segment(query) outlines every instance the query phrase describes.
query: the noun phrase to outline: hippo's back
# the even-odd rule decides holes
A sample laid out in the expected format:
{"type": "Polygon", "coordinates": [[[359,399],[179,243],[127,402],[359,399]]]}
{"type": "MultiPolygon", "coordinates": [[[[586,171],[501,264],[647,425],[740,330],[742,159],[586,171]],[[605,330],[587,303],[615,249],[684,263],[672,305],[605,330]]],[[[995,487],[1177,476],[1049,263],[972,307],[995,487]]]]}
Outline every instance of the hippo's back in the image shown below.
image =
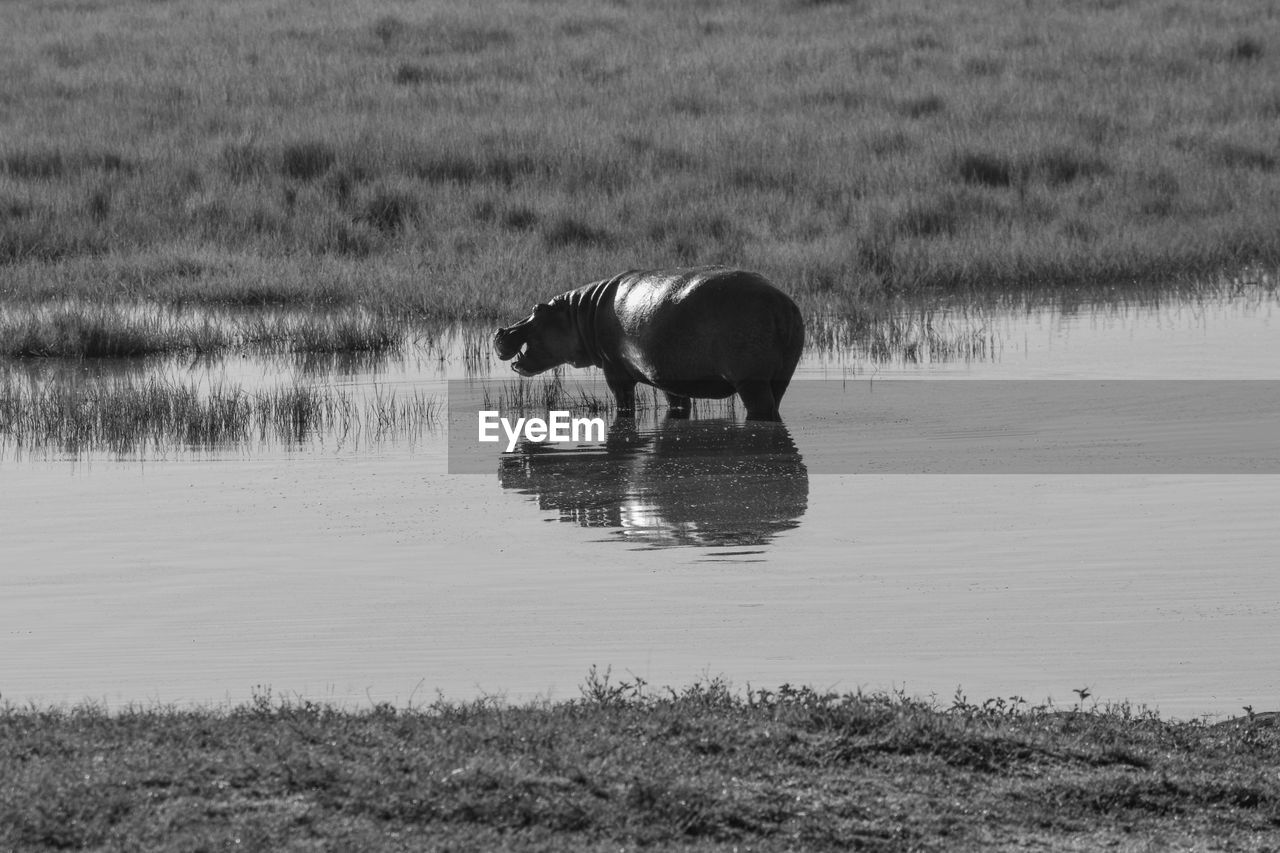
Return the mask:
{"type": "Polygon", "coordinates": [[[614,305],[624,344],[631,359],[642,362],[650,378],[669,381],[722,379],[732,382],[741,379],[789,379],[799,359],[804,339],[802,315],[792,299],[758,273],[722,267],[695,268],[628,272],[618,277],[614,305]]]}

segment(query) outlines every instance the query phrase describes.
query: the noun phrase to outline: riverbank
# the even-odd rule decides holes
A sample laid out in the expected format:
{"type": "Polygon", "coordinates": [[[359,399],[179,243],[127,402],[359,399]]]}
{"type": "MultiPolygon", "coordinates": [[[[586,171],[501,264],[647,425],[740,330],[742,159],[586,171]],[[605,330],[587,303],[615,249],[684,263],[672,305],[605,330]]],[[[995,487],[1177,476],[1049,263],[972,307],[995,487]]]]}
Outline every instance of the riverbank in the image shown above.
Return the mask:
{"type": "Polygon", "coordinates": [[[383,705],[351,711],[259,693],[251,703],[226,710],[5,708],[0,716],[0,846],[18,849],[176,849],[234,845],[285,850],[338,846],[374,850],[422,849],[615,850],[651,846],[700,850],[999,849],[1043,845],[1053,849],[1268,848],[1280,830],[1280,730],[1273,715],[1252,714],[1220,725],[1168,720],[1128,705],[1097,706],[1085,691],[1067,707],[1033,706],[1016,697],[974,704],[958,693],[947,706],[894,695],[831,694],[791,686],[741,693],[715,678],[681,690],[655,688],[592,671],[575,700],[508,707],[498,698],[456,703],[441,700],[409,710],[383,705]]]}
{"type": "Polygon", "coordinates": [[[482,7],[273,2],[213,5],[175,0],[168,3],[9,4],[0,10],[0,130],[0,302],[138,300],[160,304],[352,306],[416,318],[489,320],[520,315],[532,300],[629,267],[722,262],[759,269],[793,293],[810,315],[840,313],[891,295],[980,293],[1089,285],[1152,286],[1280,261],[1280,166],[1272,134],[1280,100],[1280,20],[1265,0],[1072,4],[774,0],[687,3],[503,2],[482,7]]]}

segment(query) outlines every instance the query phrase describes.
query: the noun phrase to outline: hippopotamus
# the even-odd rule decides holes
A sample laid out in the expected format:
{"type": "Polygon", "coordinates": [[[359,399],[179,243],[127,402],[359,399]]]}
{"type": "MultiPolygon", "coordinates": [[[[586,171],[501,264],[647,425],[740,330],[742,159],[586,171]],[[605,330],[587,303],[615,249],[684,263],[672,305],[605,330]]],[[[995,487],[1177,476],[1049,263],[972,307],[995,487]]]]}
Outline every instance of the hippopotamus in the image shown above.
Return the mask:
{"type": "Polygon", "coordinates": [[[663,390],[673,414],[687,413],[691,398],[725,398],[738,393],[746,407],[748,419],[780,421],[779,406],[799,360],[804,342],[803,317],[793,300],[758,273],[718,266],[667,270],[634,270],[563,293],[535,306],[532,315],[495,333],[493,341],[497,357],[511,360],[514,371],[528,377],[566,363],[576,367],[599,366],[623,416],[634,413],[635,384],[643,383],[663,390]]]}

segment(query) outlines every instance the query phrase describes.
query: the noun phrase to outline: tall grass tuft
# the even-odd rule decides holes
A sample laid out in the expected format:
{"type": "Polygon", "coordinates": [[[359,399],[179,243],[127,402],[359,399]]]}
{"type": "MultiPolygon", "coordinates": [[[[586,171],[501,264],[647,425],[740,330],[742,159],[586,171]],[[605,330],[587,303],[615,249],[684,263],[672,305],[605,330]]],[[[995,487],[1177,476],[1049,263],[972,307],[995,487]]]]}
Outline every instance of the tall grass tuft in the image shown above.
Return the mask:
{"type": "Polygon", "coordinates": [[[47,451],[70,454],[106,452],[120,456],[236,446],[249,449],[266,444],[298,444],[327,437],[342,441],[412,439],[437,423],[442,409],[437,399],[420,391],[402,392],[376,388],[364,398],[346,390],[318,386],[294,385],[255,393],[236,386],[212,386],[153,378],[143,380],[126,378],[78,382],[42,382],[5,375],[0,380],[0,444],[12,443],[18,451],[47,451]]]}
{"type": "Polygon", "coordinates": [[[1017,166],[1004,156],[987,152],[975,152],[971,151],[957,154],[950,163],[949,171],[963,183],[995,187],[1007,187],[1013,183],[1017,174],[1017,166]]]}
{"type": "Polygon", "coordinates": [[[374,194],[363,206],[359,219],[382,232],[394,232],[411,226],[418,217],[420,204],[416,197],[406,192],[387,190],[383,190],[374,194]]]}
{"type": "Polygon", "coordinates": [[[409,323],[402,318],[359,311],[335,313],[272,313],[264,312],[221,314],[206,311],[190,312],[143,304],[107,305],[96,306],[70,302],[54,306],[30,306],[0,311],[0,356],[27,358],[118,358],[182,352],[212,354],[248,347],[304,353],[357,352],[392,353],[407,346],[409,323]]]}
{"type": "Polygon", "coordinates": [[[854,316],[833,316],[811,321],[806,331],[807,344],[816,352],[851,356],[879,363],[916,364],[983,361],[997,357],[1002,346],[999,337],[980,322],[954,319],[932,310],[922,308],[908,312],[864,312],[854,316]]]}
{"type": "Polygon", "coordinates": [[[280,164],[281,172],[288,177],[305,181],[315,180],[325,174],[336,160],[336,155],[331,145],[322,141],[303,141],[286,144],[281,151],[280,164]]]}
{"type": "Polygon", "coordinates": [[[595,246],[609,246],[614,240],[608,231],[588,224],[573,216],[562,216],[549,225],[544,232],[544,241],[550,247],[595,246]]]}
{"type": "Polygon", "coordinates": [[[225,347],[229,344],[228,336],[212,322],[181,324],[173,321],[162,312],[138,312],[77,305],[64,305],[55,308],[0,313],[0,354],[15,357],[103,358],[141,356],[181,350],[204,352],[225,347]]]}

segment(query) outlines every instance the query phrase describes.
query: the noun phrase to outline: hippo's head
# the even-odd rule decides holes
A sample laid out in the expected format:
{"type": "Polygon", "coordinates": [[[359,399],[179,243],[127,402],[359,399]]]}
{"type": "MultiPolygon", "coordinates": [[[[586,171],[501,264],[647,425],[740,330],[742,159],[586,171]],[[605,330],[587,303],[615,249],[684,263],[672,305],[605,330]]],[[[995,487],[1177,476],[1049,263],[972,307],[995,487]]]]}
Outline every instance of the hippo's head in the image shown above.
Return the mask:
{"type": "Polygon", "coordinates": [[[514,358],[512,369],[523,376],[532,376],[565,363],[570,363],[577,367],[587,366],[589,362],[572,315],[573,308],[567,301],[558,298],[549,303],[538,303],[530,316],[508,327],[497,329],[493,340],[495,353],[503,361],[514,358]]]}

